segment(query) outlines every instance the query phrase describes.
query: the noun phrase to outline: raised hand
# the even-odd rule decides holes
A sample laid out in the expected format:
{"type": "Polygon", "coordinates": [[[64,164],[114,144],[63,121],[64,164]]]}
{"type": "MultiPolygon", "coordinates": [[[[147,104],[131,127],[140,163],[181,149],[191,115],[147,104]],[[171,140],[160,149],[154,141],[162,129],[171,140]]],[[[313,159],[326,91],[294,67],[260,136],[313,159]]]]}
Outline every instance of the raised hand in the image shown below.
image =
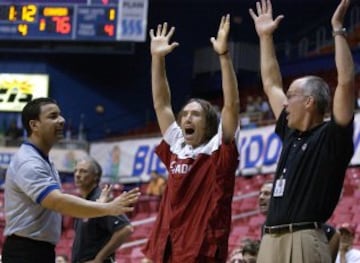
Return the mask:
{"type": "Polygon", "coordinates": [[[260,2],[256,2],[256,7],[257,11],[256,13],[251,9],[249,9],[250,16],[251,16],[254,22],[256,31],[259,37],[262,36],[268,35],[272,35],[275,30],[276,30],[280,22],[284,17],[285,16],[281,15],[277,16],[275,20],[273,18],[273,14],[271,1],[269,0],[261,0],[261,4],[260,2]]]}
{"type": "Polygon", "coordinates": [[[108,203],[109,205],[110,211],[110,215],[118,215],[133,211],[134,209],[133,205],[138,201],[140,194],[139,188],[134,188],[128,192],[124,192],[112,201],[108,203]]]}
{"type": "Polygon", "coordinates": [[[222,16],[216,38],[211,36],[210,40],[212,44],[215,51],[216,53],[220,55],[224,54],[228,52],[228,37],[230,29],[230,16],[229,14],[225,16],[222,16]]]}
{"type": "Polygon", "coordinates": [[[333,29],[334,30],[338,30],[342,28],[343,26],[344,18],[350,4],[350,0],[341,0],[340,4],[337,7],[332,17],[331,22],[333,29]]]}
{"type": "Polygon", "coordinates": [[[112,199],[112,195],[111,192],[112,186],[107,184],[102,188],[102,189],[101,193],[99,197],[96,201],[99,202],[105,203],[110,201],[112,199]]]}
{"type": "Polygon", "coordinates": [[[151,54],[154,56],[158,55],[159,56],[165,56],[169,53],[172,52],[173,49],[179,45],[179,43],[175,42],[169,44],[171,38],[175,31],[175,27],[171,27],[171,28],[168,32],[168,25],[165,21],[162,26],[160,23],[157,27],[156,34],[154,34],[154,30],[152,29],[150,30],[151,46],[151,54]]]}

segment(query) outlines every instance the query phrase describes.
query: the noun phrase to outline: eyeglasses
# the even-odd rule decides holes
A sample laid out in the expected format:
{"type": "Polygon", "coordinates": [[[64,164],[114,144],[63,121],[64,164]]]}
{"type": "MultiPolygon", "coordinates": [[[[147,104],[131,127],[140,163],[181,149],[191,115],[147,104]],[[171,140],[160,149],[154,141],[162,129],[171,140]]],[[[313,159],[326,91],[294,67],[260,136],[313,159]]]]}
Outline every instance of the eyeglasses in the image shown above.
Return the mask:
{"type": "Polygon", "coordinates": [[[307,98],[305,97],[309,97],[312,95],[308,95],[297,93],[287,93],[286,96],[288,100],[289,100],[296,97],[302,97],[307,98]]]}

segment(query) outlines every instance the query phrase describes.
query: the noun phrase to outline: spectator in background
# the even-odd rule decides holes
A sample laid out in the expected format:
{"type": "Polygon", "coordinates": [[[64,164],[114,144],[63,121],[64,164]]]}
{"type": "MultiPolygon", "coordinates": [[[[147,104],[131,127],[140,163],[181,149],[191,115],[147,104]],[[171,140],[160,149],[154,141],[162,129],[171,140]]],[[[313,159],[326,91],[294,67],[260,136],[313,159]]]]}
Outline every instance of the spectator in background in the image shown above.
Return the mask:
{"type": "Polygon", "coordinates": [[[57,255],[55,261],[55,263],[69,263],[68,259],[69,260],[67,255],[57,255]]]}
{"type": "MultiPolygon", "coordinates": [[[[72,263],[94,261],[108,263],[115,262],[115,252],[127,239],[133,231],[133,228],[125,215],[121,215],[117,216],[108,216],[93,218],[75,219],[75,236],[72,251],[72,263]]],[[[99,185],[100,179],[102,175],[102,170],[97,161],[90,157],[86,157],[77,162],[74,173],[74,181],[80,192],[81,197],[87,200],[94,201],[100,198],[101,192],[99,185]]]]}
{"type": "Polygon", "coordinates": [[[241,246],[233,251],[232,255],[230,259],[229,263],[256,263],[257,255],[259,248],[260,241],[258,240],[254,240],[249,238],[245,238],[242,242],[241,246]]]}
{"type": "Polygon", "coordinates": [[[250,96],[247,96],[246,104],[246,108],[245,112],[250,115],[256,112],[258,108],[256,104],[256,102],[255,102],[253,97],[249,95],[250,96]]]}
{"type": "MultiPolygon", "coordinates": [[[[138,189],[124,193],[110,202],[102,203],[85,200],[81,198],[61,192],[61,184],[58,172],[49,158],[49,153],[52,147],[63,137],[64,119],[61,115],[59,105],[51,98],[37,98],[26,104],[22,111],[22,121],[28,135],[28,140],[22,144],[18,151],[14,154],[8,167],[5,182],[5,217],[6,221],[4,233],[6,237],[2,250],[2,260],[7,263],[23,263],[30,262],[44,263],[55,262],[55,246],[60,239],[61,231],[61,214],[82,218],[98,217],[108,215],[117,215],[132,211],[131,205],[138,201],[139,193],[138,189]]],[[[105,189],[105,195],[109,189],[105,189]]]]}
{"type": "Polygon", "coordinates": [[[350,4],[350,0],[341,0],[332,17],[331,22],[335,44],[335,61],[338,77],[337,87],[335,91],[332,115],[329,121],[324,121],[324,117],[331,99],[328,84],[322,79],[315,76],[307,76],[294,80],[285,94],[282,79],[273,41],[273,34],[283,18],[282,14],[274,19],[270,0],[264,0],[256,3],[256,13],[250,8],[250,14],[254,21],[256,30],[260,40],[260,58],[261,74],[264,90],[269,99],[271,107],[277,120],[276,131],[282,142],[283,147],[275,175],[274,188],[266,221],[258,258],[258,263],[299,262],[306,263],[331,262],[331,254],[325,234],[318,230],[331,216],[338,202],[342,188],[346,170],[354,152],[353,133],[355,89],[354,80],[354,65],[351,53],[344,30],[344,18],[350,4]]]}
{"type": "Polygon", "coordinates": [[[144,251],[146,257],[156,263],[166,262],[179,263],[212,262],[223,263],[227,260],[228,240],[231,223],[231,206],[239,154],[237,147],[239,110],[239,97],[236,77],[229,52],[228,40],[230,28],[230,15],[222,17],[216,38],[211,38],[214,50],[219,58],[222,75],[222,86],[224,101],[224,105],[221,112],[221,122],[220,126],[216,109],[207,101],[200,99],[190,99],[181,110],[177,122],[172,109],[170,91],[166,75],[165,62],[165,56],[178,46],[176,42],[168,44],[176,28],[168,29],[167,23],[158,26],[155,32],[150,29],[152,64],[152,88],[153,102],[163,139],[157,147],[156,152],[166,167],[169,173],[167,185],[162,200],[157,218],[144,251]]]}
{"type": "Polygon", "coordinates": [[[256,126],[256,124],[254,120],[254,117],[256,113],[257,108],[254,101],[253,97],[249,95],[248,97],[247,95],[246,102],[245,113],[243,114],[241,114],[241,118],[240,120],[242,129],[248,129],[255,128],[256,126]]]}
{"type": "Polygon", "coordinates": [[[336,259],[336,263],[360,263],[360,250],[352,247],[354,238],[355,237],[356,225],[355,225],[348,223],[342,223],[338,228],[340,232],[340,242],[339,251],[336,259]]]}
{"type": "Polygon", "coordinates": [[[256,263],[260,242],[259,240],[254,240],[250,239],[246,242],[245,242],[242,249],[243,263],[256,263]]]}
{"type": "Polygon", "coordinates": [[[248,95],[250,96],[247,96],[246,106],[245,110],[245,114],[242,114],[241,119],[242,128],[248,129],[252,128],[256,128],[260,120],[261,114],[259,110],[259,106],[252,96],[248,95]]]}
{"type": "Polygon", "coordinates": [[[150,175],[151,176],[150,181],[147,187],[146,192],[147,195],[158,196],[162,196],[166,186],[166,179],[156,171],[152,171],[150,175]]]}
{"type": "Polygon", "coordinates": [[[258,96],[256,99],[257,111],[261,113],[261,119],[264,120],[268,120],[272,118],[273,117],[271,112],[270,107],[267,101],[268,100],[263,99],[263,97],[262,96],[258,96]]]}
{"type": "Polygon", "coordinates": [[[23,130],[17,126],[16,120],[11,120],[8,128],[6,129],[5,134],[7,140],[11,142],[9,143],[13,143],[17,142],[17,140],[22,138],[23,134],[23,130]]]}
{"type": "Polygon", "coordinates": [[[268,212],[269,208],[269,205],[271,197],[273,187],[273,183],[272,181],[268,181],[263,184],[260,190],[258,198],[259,209],[262,214],[266,216],[268,212]]]}
{"type": "Polygon", "coordinates": [[[242,263],[243,261],[242,248],[236,248],[232,253],[230,258],[229,263],[242,263]]]}

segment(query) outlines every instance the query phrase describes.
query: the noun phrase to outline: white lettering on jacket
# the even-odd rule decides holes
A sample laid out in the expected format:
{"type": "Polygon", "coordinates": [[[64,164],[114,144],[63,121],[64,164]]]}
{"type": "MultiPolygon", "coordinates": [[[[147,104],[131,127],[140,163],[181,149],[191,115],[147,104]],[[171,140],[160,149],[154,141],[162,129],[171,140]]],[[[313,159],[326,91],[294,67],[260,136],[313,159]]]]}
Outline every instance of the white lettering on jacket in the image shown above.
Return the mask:
{"type": "Polygon", "coordinates": [[[192,166],[188,164],[182,163],[176,163],[174,160],[170,165],[170,172],[173,174],[186,174],[188,173],[192,166]]]}

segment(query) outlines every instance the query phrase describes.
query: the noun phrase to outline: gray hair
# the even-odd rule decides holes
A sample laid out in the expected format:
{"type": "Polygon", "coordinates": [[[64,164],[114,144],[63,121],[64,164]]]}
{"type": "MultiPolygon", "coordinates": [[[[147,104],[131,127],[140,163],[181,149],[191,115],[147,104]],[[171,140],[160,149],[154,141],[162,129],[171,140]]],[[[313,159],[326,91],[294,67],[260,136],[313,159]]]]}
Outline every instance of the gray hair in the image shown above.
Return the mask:
{"type": "Polygon", "coordinates": [[[95,159],[90,156],[87,156],[82,158],[77,162],[81,162],[83,161],[90,164],[90,168],[92,170],[88,172],[90,172],[98,178],[97,183],[99,183],[102,175],[102,169],[100,165],[95,159]]]}
{"type": "Polygon", "coordinates": [[[320,114],[324,115],[327,111],[329,107],[331,98],[330,94],[330,90],[328,85],[322,78],[315,76],[307,76],[305,79],[306,81],[304,86],[303,87],[305,95],[309,95],[313,97],[316,103],[318,111],[320,114]]]}

